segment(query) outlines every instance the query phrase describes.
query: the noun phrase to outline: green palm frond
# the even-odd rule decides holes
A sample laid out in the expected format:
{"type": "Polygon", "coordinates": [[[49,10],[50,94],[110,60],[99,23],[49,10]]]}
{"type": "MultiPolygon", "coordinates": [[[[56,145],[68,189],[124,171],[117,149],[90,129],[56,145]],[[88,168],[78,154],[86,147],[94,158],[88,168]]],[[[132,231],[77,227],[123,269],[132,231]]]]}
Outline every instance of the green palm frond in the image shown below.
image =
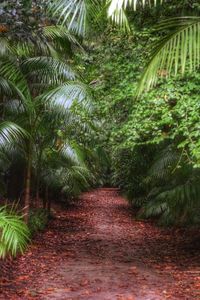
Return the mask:
{"type": "Polygon", "coordinates": [[[108,17],[110,17],[113,22],[124,28],[129,29],[128,22],[125,11],[126,11],[127,8],[131,8],[131,9],[135,10],[139,7],[144,7],[147,5],[151,7],[153,5],[157,5],[158,2],[162,4],[163,0],[157,1],[159,0],[108,0],[107,2],[109,6],[108,9],[108,17]]]}
{"type": "Polygon", "coordinates": [[[22,220],[22,217],[13,212],[12,210],[10,211],[5,207],[1,207],[0,210],[0,258],[5,258],[6,255],[10,254],[15,257],[18,252],[19,252],[23,253],[26,248],[29,241],[29,231],[26,225],[22,220]]]}
{"type": "Polygon", "coordinates": [[[17,59],[10,59],[10,57],[8,58],[5,56],[1,56],[0,59],[0,71],[1,77],[8,81],[9,83],[16,87],[15,88],[15,89],[20,91],[21,94],[25,95],[26,98],[30,99],[30,93],[28,85],[26,79],[20,69],[18,65],[17,59]]]}
{"type": "Polygon", "coordinates": [[[181,156],[179,152],[175,150],[171,145],[161,150],[155,158],[153,163],[148,171],[147,176],[146,182],[150,182],[158,180],[167,181],[169,180],[169,178],[172,174],[172,173],[178,164],[181,156]]]}
{"type": "Polygon", "coordinates": [[[4,104],[5,110],[5,112],[12,115],[16,117],[20,114],[24,113],[25,111],[24,105],[23,104],[20,100],[16,99],[11,99],[13,100],[6,101],[5,106],[4,104]]]}
{"type": "Polygon", "coordinates": [[[4,78],[0,77],[0,94],[6,96],[10,96],[17,93],[15,93],[15,88],[13,86],[9,81],[4,78]]]}
{"type": "Polygon", "coordinates": [[[75,45],[79,46],[81,49],[81,45],[80,44],[73,34],[66,28],[62,26],[56,25],[57,26],[53,25],[52,26],[48,26],[44,27],[43,32],[46,37],[49,38],[53,41],[56,39],[60,39],[68,41],[75,45]]]}
{"type": "Polygon", "coordinates": [[[79,82],[67,82],[63,84],[54,89],[53,89],[48,92],[43,94],[39,97],[38,96],[38,100],[45,104],[50,109],[54,107],[60,108],[61,112],[64,108],[65,110],[70,109],[74,102],[75,100],[79,103],[85,102],[87,106],[89,103],[90,92],[87,86],[79,82]]]}
{"type": "MultiPolygon", "coordinates": [[[[180,168],[179,173],[168,175],[170,173],[164,170],[162,175],[159,174],[159,168],[165,168],[163,162],[157,169],[158,173],[156,176],[157,181],[154,181],[154,186],[147,196],[145,203],[141,209],[140,208],[139,217],[145,218],[158,217],[160,224],[167,225],[178,224],[195,223],[199,223],[200,221],[199,207],[200,191],[199,181],[200,179],[199,169],[191,170],[187,174],[187,179],[182,177],[180,173],[184,173],[184,169],[187,169],[187,166],[180,168]],[[166,180],[165,184],[159,184],[158,179],[162,178],[166,180]]],[[[173,158],[172,161],[173,164],[173,158]]]]}
{"type": "Polygon", "coordinates": [[[76,75],[72,68],[67,64],[57,58],[42,56],[38,57],[36,57],[27,59],[22,62],[21,67],[22,70],[25,75],[31,77],[35,77],[37,82],[44,83],[48,83],[51,85],[59,84],[60,83],[67,80],[74,80],[76,75]]]}
{"type": "Polygon", "coordinates": [[[9,121],[5,122],[7,121],[0,123],[0,147],[2,147],[6,145],[7,144],[12,144],[19,141],[24,140],[22,139],[27,138],[28,134],[26,131],[16,124],[12,122],[9,121]]]}
{"type": "Polygon", "coordinates": [[[11,50],[10,48],[10,44],[7,38],[5,38],[1,37],[0,40],[0,55],[3,56],[9,54],[10,54],[11,50]]]}
{"type": "Polygon", "coordinates": [[[149,61],[146,67],[139,84],[138,88],[137,95],[141,95],[142,91],[147,91],[151,88],[157,83],[159,78],[168,77],[173,74],[175,76],[179,73],[183,74],[187,69],[191,72],[195,70],[199,67],[200,63],[200,17],[181,17],[179,18],[175,18],[169,19],[165,21],[158,25],[157,30],[161,32],[164,30],[169,30],[170,32],[165,36],[158,41],[153,47],[153,51],[151,52],[149,61]]]}
{"type": "Polygon", "coordinates": [[[146,218],[159,217],[167,210],[169,210],[168,204],[166,200],[157,198],[154,199],[148,202],[142,208],[139,213],[139,217],[142,218],[146,218]]]}
{"type": "Polygon", "coordinates": [[[60,150],[60,155],[62,155],[62,158],[69,160],[70,159],[73,164],[73,165],[82,166],[82,167],[85,166],[84,161],[84,149],[83,149],[76,143],[75,142],[71,143],[71,145],[68,143],[64,144],[60,150]]]}
{"type": "Polygon", "coordinates": [[[50,5],[50,9],[55,16],[59,16],[59,21],[57,22],[61,22],[67,26],[68,30],[74,32],[79,35],[85,35],[87,29],[88,21],[93,19],[93,21],[94,21],[99,11],[100,4],[101,4],[99,0],[57,0],[55,1],[49,1],[50,5]]]}

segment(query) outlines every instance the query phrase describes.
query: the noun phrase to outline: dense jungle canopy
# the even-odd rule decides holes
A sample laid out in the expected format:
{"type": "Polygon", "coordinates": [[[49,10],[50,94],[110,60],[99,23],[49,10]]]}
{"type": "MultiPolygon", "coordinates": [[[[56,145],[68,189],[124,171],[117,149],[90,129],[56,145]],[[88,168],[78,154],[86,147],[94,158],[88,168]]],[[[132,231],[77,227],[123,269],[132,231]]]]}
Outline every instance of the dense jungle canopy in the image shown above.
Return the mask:
{"type": "Polygon", "coordinates": [[[37,233],[45,228],[55,212],[55,206],[59,205],[65,211],[84,192],[101,187],[116,187],[134,210],[136,220],[153,220],[159,226],[175,228],[199,228],[200,220],[200,107],[199,91],[200,77],[200,1],[182,0],[166,0],[160,1],[128,0],[9,0],[0,2],[0,201],[0,258],[4,259],[24,252],[37,233]]]}

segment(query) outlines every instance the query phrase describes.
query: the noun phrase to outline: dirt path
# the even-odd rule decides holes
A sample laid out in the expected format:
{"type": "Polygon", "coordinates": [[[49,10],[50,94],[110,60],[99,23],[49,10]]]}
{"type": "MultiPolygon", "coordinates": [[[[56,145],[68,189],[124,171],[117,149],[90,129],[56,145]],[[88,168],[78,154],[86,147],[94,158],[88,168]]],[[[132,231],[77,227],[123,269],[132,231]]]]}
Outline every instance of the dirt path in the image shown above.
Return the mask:
{"type": "Polygon", "coordinates": [[[10,268],[7,276],[0,277],[0,299],[19,300],[39,299],[43,300],[50,299],[64,299],[125,300],[133,300],[200,299],[200,231],[168,230],[161,229],[150,223],[133,220],[133,215],[126,201],[113,189],[99,189],[92,192],[84,194],[77,205],[64,212],[58,213],[57,218],[51,222],[45,233],[39,234],[25,256],[18,258],[10,268]]]}

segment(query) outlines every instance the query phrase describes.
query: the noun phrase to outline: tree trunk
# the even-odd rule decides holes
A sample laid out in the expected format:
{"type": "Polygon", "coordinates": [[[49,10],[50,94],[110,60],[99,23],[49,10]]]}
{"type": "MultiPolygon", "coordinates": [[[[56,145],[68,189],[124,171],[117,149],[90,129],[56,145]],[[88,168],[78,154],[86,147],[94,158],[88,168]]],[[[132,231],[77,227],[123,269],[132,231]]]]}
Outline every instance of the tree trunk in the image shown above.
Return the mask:
{"type": "Polygon", "coordinates": [[[43,208],[46,209],[47,208],[48,198],[48,188],[46,185],[45,190],[45,195],[43,199],[43,208]]]}
{"type": "MultiPolygon", "coordinates": [[[[37,169],[36,187],[36,207],[39,207],[40,193],[40,181],[41,165],[41,161],[42,151],[40,151],[38,160],[37,169]]],[[[43,204],[44,206],[44,203],[43,204]]]]}
{"type": "Polygon", "coordinates": [[[32,158],[31,149],[31,145],[29,145],[29,148],[27,162],[27,167],[25,181],[25,187],[24,204],[24,211],[25,215],[24,216],[24,220],[26,223],[27,225],[29,216],[30,208],[30,198],[31,180],[31,172],[32,158]]]}
{"type": "Polygon", "coordinates": [[[51,200],[49,197],[47,207],[48,214],[50,217],[51,213],[51,200]]]}
{"type": "Polygon", "coordinates": [[[48,186],[46,189],[46,198],[47,208],[48,214],[50,217],[51,211],[51,200],[48,194],[48,186]]]}
{"type": "Polygon", "coordinates": [[[40,205],[39,201],[40,203],[40,183],[39,174],[37,173],[36,183],[36,187],[35,202],[36,208],[40,206],[39,203],[40,205]]]}

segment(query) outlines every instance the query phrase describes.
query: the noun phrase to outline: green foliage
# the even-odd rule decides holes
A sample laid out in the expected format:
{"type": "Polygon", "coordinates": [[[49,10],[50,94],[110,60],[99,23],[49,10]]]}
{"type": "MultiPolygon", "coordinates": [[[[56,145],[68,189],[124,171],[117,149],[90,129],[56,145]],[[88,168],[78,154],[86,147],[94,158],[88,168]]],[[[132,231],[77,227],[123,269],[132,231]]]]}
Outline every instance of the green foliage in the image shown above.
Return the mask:
{"type": "Polygon", "coordinates": [[[197,15],[197,17],[183,17],[168,19],[159,24],[156,29],[161,32],[169,32],[152,46],[152,50],[150,56],[149,61],[143,74],[139,86],[138,92],[139,96],[144,90],[148,90],[158,82],[159,77],[168,77],[172,75],[172,74],[176,76],[179,71],[180,74],[180,68],[183,75],[188,68],[192,74],[199,66],[200,62],[199,54],[200,48],[200,19],[197,15]]]}
{"type": "Polygon", "coordinates": [[[29,222],[28,221],[28,226],[32,235],[40,231],[44,230],[48,222],[48,213],[45,209],[39,208],[38,209],[34,209],[30,211],[29,222]]]}
{"type": "Polygon", "coordinates": [[[153,146],[152,149],[148,146],[142,145],[144,146],[137,146],[133,149],[126,147],[120,149],[116,149],[116,150],[112,157],[112,161],[113,175],[112,180],[115,185],[121,188],[121,189],[126,195],[130,201],[136,198],[141,197],[146,194],[146,185],[144,184],[144,180],[147,172],[147,168],[152,160],[153,146]]]}
{"type": "MultiPolygon", "coordinates": [[[[146,26],[152,24],[159,15],[158,11],[145,10],[141,13],[135,12],[135,18],[130,25],[134,31],[133,36],[128,36],[115,30],[108,30],[106,39],[91,44],[90,57],[85,58],[88,82],[95,87],[98,105],[95,113],[104,119],[105,128],[104,139],[100,142],[107,150],[111,156],[112,183],[120,187],[123,193],[125,193],[132,205],[139,208],[139,217],[147,218],[156,217],[161,224],[170,225],[174,224],[178,225],[199,223],[199,203],[198,199],[199,195],[198,185],[199,181],[199,106],[198,95],[199,73],[187,74],[183,77],[172,77],[166,81],[159,77],[157,88],[137,99],[135,98],[137,86],[137,81],[145,64],[146,58],[151,51],[146,47],[148,40],[157,41],[159,36],[154,34],[154,38],[146,26]],[[141,24],[145,30],[141,32],[141,24]]],[[[174,15],[175,3],[159,11],[168,17],[174,15]]],[[[184,9],[188,9],[187,2],[178,8],[178,14],[182,14],[184,9]]]]}
{"type": "Polygon", "coordinates": [[[0,258],[4,258],[8,255],[16,256],[17,253],[23,253],[26,248],[29,241],[29,236],[30,236],[28,228],[25,224],[22,219],[22,216],[18,215],[13,208],[11,210],[7,207],[1,207],[0,210],[0,232],[1,230],[0,237],[0,258]]]}
{"type": "MultiPolygon", "coordinates": [[[[96,184],[101,168],[99,146],[94,146],[93,137],[97,140],[98,127],[92,118],[93,108],[91,104],[91,91],[77,72],[79,68],[74,66],[74,52],[83,53],[83,48],[72,32],[81,33],[74,28],[76,21],[71,19],[73,12],[73,8],[65,21],[74,25],[70,28],[57,25],[57,19],[47,12],[47,1],[5,1],[0,4],[0,13],[1,17],[0,26],[0,115],[1,120],[0,131],[0,181],[1,191],[5,197],[18,198],[23,201],[26,221],[34,198],[38,200],[44,198],[49,205],[48,199],[55,195],[58,201],[76,197],[83,191],[96,184]]],[[[47,221],[45,212],[38,210],[30,213],[29,225],[32,232],[42,229],[47,221]]],[[[4,255],[8,252],[15,255],[17,250],[13,250],[8,247],[4,251],[4,255]]],[[[86,7],[79,6],[81,14],[86,12],[86,7]]],[[[79,25],[86,21],[86,15],[79,25]]],[[[73,7],[80,4],[77,0],[73,7]]],[[[75,10],[79,15],[79,9],[75,10]]],[[[25,242],[21,249],[25,247],[25,242]]],[[[20,248],[15,245],[16,249],[20,248]]]]}
{"type": "Polygon", "coordinates": [[[159,217],[159,223],[168,225],[175,224],[179,225],[182,224],[192,224],[199,223],[199,204],[200,188],[199,190],[200,169],[195,168],[187,162],[187,158],[179,151],[176,150],[173,145],[168,145],[158,152],[158,154],[154,157],[154,161],[147,174],[145,181],[149,187],[149,191],[146,197],[146,203],[141,209],[139,215],[141,217],[159,217]]]}
{"type": "MultiPolygon", "coordinates": [[[[127,1],[70,0],[48,1],[39,1],[5,1],[0,4],[1,23],[0,28],[0,116],[1,120],[0,137],[0,168],[1,190],[6,195],[13,182],[17,181],[18,198],[24,193],[26,207],[31,207],[31,196],[55,198],[66,200],[77,197],[81,192],[93,186],[111,183],[121,188],[131,203],[139,209],[139,217],[147,218],[154,217],[162,224],[199,224],[199,202],[200,136],[199,75],[197,71],[199,64],[199,3],[195,1],[127,1]],[[146,94],[141,93],[156,84],[157,88],[146,94]],[[22,178],[12,179],[19,170],[22,178]],[[158,20],[162,21],[152,32],[152,28],[158,20]],[[192,17],[183,18],[186,10],[192,17]],[[178,72],[184,73],[185,77],[177,77],[178,72]],[[141,83],[138,91],[138,80],[142,75],[141,83]],[[127,29],[116,28],[116,24],[127,29]],[[194,8],[197,16],[193,16],[194,8]]],[[[29,223],[32,233],[43,229],[47,221],[47,216],[44,210],[31,211],[29,223]]],[[[15,250],[6,246],[2,256],[8,252],[15,255],[18,249],[22,251],[25,247],[26,241],[20,249],[15,243],[15,250]]]]}

